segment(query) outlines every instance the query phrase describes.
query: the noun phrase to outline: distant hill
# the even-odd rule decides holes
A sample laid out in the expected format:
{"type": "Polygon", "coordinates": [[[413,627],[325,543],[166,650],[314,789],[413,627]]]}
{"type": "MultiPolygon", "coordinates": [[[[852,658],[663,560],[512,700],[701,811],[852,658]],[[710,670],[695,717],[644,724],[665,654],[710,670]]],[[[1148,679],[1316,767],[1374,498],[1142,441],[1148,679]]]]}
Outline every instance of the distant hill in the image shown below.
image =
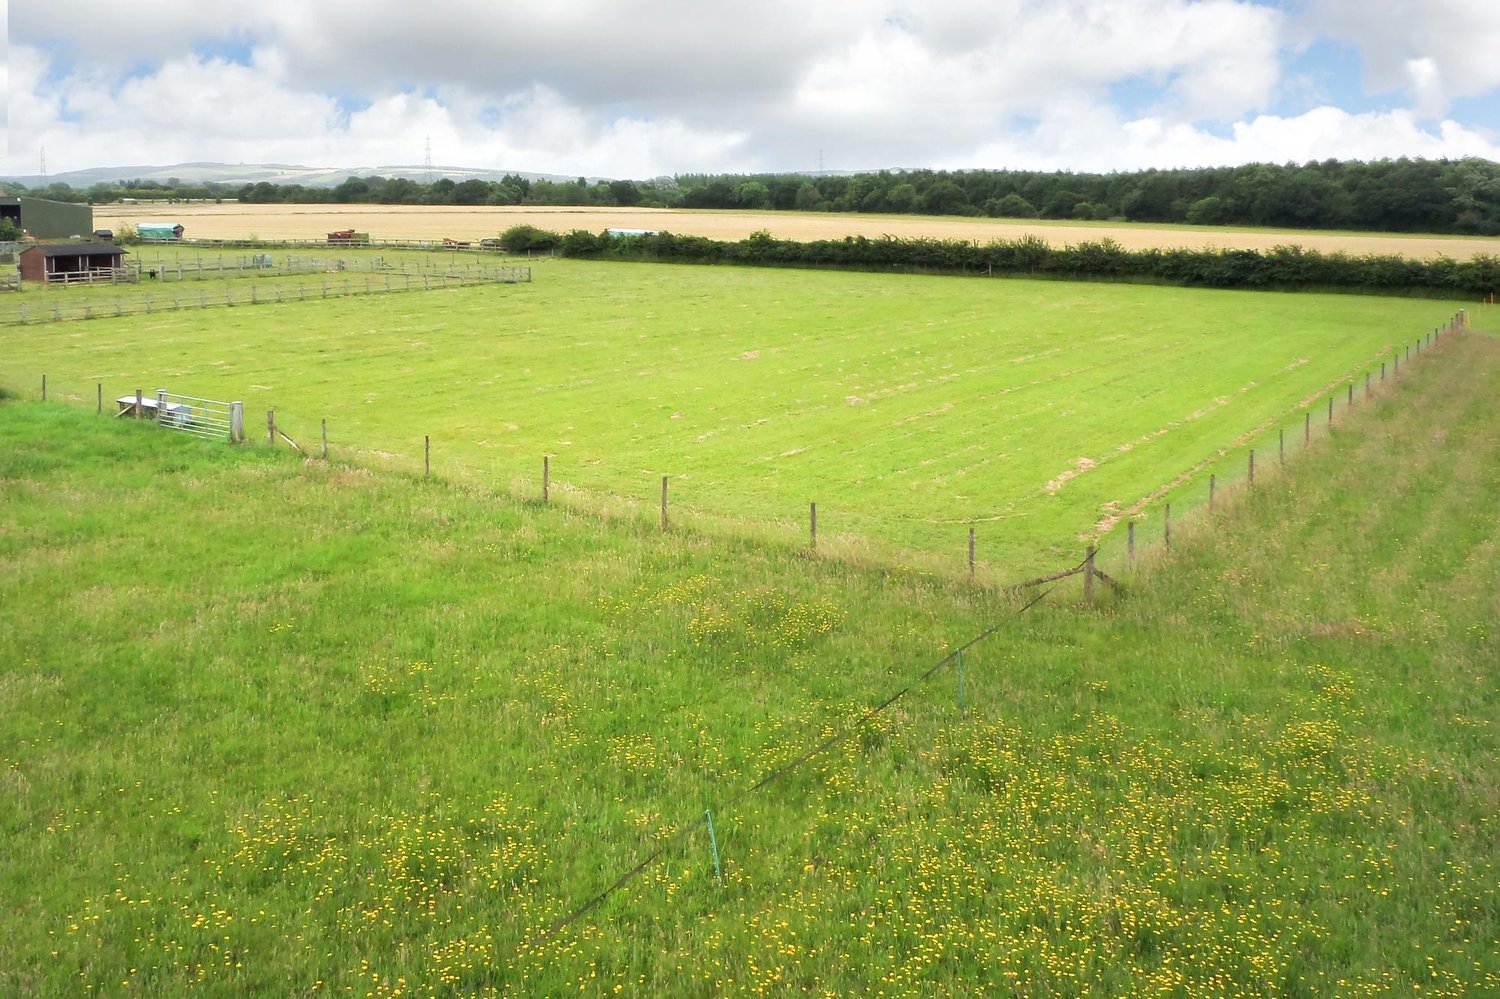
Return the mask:
{"type": "MultiPolygon", "coordinates": [[[[531,180],[572,181],[577,177],[519,171],[435,165],[429,170],[426,166],[398,165],[338,167],[313,167],[283,164],[230,164],[198,162],[169,165],[143,165],[100,167],[50,174],[45,178],[39,175],[13,175],[2,178],[33,188],[53,183],[65,183],[76,189],[85,189],[95,184],[139,180],[166,182],[174,178],[183,183],[216,183],[238,185],[266,182],[279,185],[297,184],[309,187],[334,187],[350,177],[379,176],[389,178],[401,177],[420,182],[448,178],[457,181],[472,179],[498,181],[507,176],[518,176],[531,180]]],[[[591,182],[600,178],[587,178],[591,182]]]]}

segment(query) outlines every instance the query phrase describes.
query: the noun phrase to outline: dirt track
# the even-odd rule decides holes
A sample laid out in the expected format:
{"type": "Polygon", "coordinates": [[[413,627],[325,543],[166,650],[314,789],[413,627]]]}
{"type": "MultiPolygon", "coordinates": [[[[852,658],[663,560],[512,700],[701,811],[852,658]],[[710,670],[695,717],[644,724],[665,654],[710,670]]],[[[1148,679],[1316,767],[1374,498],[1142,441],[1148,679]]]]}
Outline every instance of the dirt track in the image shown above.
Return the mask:
{"type": "Polygon", "coordinates": [[[1127,248],[1208,246],[1263,249],[1285,244],[1353,254],[1386,253],[1422,258],[1442,256],[1465,259],[1477,253],[1500,253],[1500,238],[1349,234],[1133,224],[1042,223],[945,217],[691,211],[656,209],[616,209],[346,205],[262,205],[230,204],[103,205],[95,208],[95,224],[103,228],[141,220],[178,221],[184,225],[186,238],[320,238],[330,231],[351,228],[371,233],[375,239],[478,239],[522,223],[562,232],[579,229],[597,232],[607,228],[653,229],[734,240],[764,229],[779,237],[801,239],[838,238],[848,235],[951,238],[984,242],[1033,234],[1059,245],[1109,237],[1127,248]]]}

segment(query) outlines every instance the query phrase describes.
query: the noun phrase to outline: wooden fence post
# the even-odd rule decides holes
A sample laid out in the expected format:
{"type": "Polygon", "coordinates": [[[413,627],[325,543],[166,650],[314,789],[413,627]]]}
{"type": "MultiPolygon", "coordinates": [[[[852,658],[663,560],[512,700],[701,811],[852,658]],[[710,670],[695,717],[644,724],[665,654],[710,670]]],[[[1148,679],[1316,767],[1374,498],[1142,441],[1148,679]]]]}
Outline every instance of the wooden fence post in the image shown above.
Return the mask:
{"type": "Polygon", "coordinates": [[[1136,545],[1135,530],[1136,526],[1134,521],[1129,521],[1127,527],[1127,555],[1129,565],[1133,567],[1135,562],[1135,551],[1136,545]]]}
{"type": "Polygon", "coordinates": [[[549,502],[550,490],[550,456],[544,454],[543,459],[542,502],[546,503],[549,502]]]}
{"type": "Polygon", "coordinates": [[[1093,605],[1095,597],[1094,590],[1094,577],[1095,571],[1094,567],[1096,550],[1092,544],[1087,547],[1084,571],[1085,577],[1084,583],[1085,599],[1089,605],[1093,605]]]}
{"type": "Polygon", "coordinates": [[[430,435],[424,435],[424,480],[430,477],[430,435]]]}
{"type": "Polygon", "coordinates": [[[1333,422],[1333,415],[1334,401],[1331,395],[1328,401],[1328,414],[1327,421],[1329,426],[1331,426],[1333,422]]]}
{"type": "Polygon", "coordinates": [[[663,475],[661,485],[661,529],[664,533],[669,529],[668,510],[668,476],[663,475]]]}
{"type": "Polygon", "coordinates": [[[41,401],[45,402],[47,397],[47,377],[44,373],[41,377],[41,401]]]}
{"type": "Polygon", "coordinates": [[[816,502],[810,502],[810,549],[815,551],[817,544],[817,511],[816,502]]]}
{"type": "Polygon", "coordinates": [[[1165,504],[1164,525],[1164,539],[1165,547],[1170,549],[1171,543],[1171,503],[1165,504]]]}
{"type": "Polygon", "coordinates": [[[274,410],[268,410],[267,417],[268,439],[269,443],[274,445],[275,441],[275,436],[276,430],[274,420],[274,410]]]}
{"type": "Polygon", "coordinates": [[[1214,510],[1215,506],[1216,480],[1216,475],[1211,472],[1209,487],[1209,507],[1211,514],[1214,510]]]}
{"type": "Polygon", "coordinates": [[[1367,399],[1371,396],[1372,389],[1371,388],[1371,376],[1368,371],[1365,376],[1365,395],[1367,399]]]}
{"type": "Polygon", "coordinates": [[[975,528],[970,527],[968,537],[968,572],[971,583],[974,580],[976,564],[976,535],[975,528]]]}
{"type": "Polygon", "coordinates": [[[1279,431],[1279,462],[1284,465],[1285,457],[1285,431],[1283,427],[1279,431]]]}
{"type": "Polygon", "coordinates": [[[328,449],[327,426],[327,421],[325,417],[321,421],[321,433],[322,459],[327,462],[329,454],[328,449]]]}
{"type": "Polygon", "coordinates": [[[143,392],[139,387],[135,394],[135,401],[133,413],[134,418],[138,419],[142,418],[143,410],[143,392]]]}
{"type": "Polygon", "coordinates": [[[232,443],[241,443],[245,441],[244,413],[242,401],[233,401],[230,405],[230,438],[232,443]]]}
{"type": "Polygon", "coordinates": [[[1306,444],[1310,443],[1310,411],[1305,413],[1304,442],[1306,444]]]}
{"type": "Polygon", "coordinates": [[[1248,485],[1253,491],[1255,484],[1255,451],[1250,449],[1248,459],[1248,485]]]}
{"type": "Polygon", "coordinates": [[[1347,396],[1346,405],[1352,407],[1354,395],[1354,386],[1352,382],[1347,385],[1347,396]]]}
{"type": "Polygon", "coordinates": [[[96,415],[102,415],[102,382],[96,384],[96,394],[97,398],[96,415]]]}

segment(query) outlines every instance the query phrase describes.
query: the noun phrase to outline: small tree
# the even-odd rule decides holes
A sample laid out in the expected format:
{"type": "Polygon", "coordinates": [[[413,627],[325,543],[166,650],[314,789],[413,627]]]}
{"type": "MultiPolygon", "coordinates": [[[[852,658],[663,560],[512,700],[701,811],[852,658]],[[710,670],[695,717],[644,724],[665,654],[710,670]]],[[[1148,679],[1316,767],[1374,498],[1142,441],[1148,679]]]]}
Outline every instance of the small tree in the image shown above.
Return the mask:
{"type": "Polygon", "coordinates": [[[1004,218],[1033,219],[1038,216],[1038,211],[1031,202],[1021,195],[1016,193],[1011,193],[1002,198],[988,200],[985,205],[986,213],[992,217],[1004,218]]]}
{"type": "Polygon", "coordinates": [[[0,242],[21,241],[24,237],[24,232],[20,225],[11,219],[7,218],[0,218],[0,242]]]}

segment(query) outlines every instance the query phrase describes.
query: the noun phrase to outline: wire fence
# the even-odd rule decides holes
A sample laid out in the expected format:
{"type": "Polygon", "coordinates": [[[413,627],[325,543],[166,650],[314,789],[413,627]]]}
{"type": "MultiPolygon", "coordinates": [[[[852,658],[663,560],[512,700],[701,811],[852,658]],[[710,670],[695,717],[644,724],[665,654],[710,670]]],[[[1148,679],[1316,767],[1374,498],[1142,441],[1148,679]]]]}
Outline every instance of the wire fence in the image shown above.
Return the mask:
{"type": "Polygon", "coordinates": [[[470,257],[460,261],[456,259],[439,259],[434,256],[388,260],[385,256],[365,254],[304,256],[263,253],[235,255],[174,253],[170,258],[163,256],[156,258],[144,256],[127,266],[148,279],[164,283],[203,280],[350,273],[354,274],[371,273],[446,274],[450,276],[477,276],[496,269],[496,264],[470,257]]]}
{"type": "Polygon", "coordinates": [[[326,300],[366,295],[459,288],[481,285],[527,283],[533,278],[530,266],[494,266],[414,273],[399,269],[359,274],[332,273],[316,281],[282,281],[262,287],[254,282],[244,286],[228,285],[211,290],[142,291],[135,294],[65,300],[61,295],[38,304],[25,301],[0,303],[0,325],[21,325],[122,317],[212,308],[326,300]]]}
{"type": "MultiPolygon", "coordinates": [[[[720,812],[736,807],[752,795],[761,793],[856,734],[949,665],[957,669],[959,708],[964,709],[963,655],[1041,603],[1071,577],[1082,575],[1086,603],[1093,603],[1096,580],[1119,590],[1120,584],[1096,566],[1096,549],[1091,544],[1080,562],[1065,569],[1004,588],[1030,597],[994,624],[944,654],[898,688],[796,755],[718,803],[720,812]]],[[[531,942],[535,945],[546,941],[590,913],[677,847],[705,821],[712,836],[712,807],[679,822],[648,854],[613,878],[604,888],[564,914],[531,942]]],[[[1356,381],[1349,381],[1345,391],[1331,393],[1326,400],[1326,428],[1330,433],[1335,425],[1336,402],[1342,394],[1347,414],[1359,398],[1371,398],[1379,384],[1399,381],[1401,369],[1438,345],[1446,334],[1467,329],[1467,310],[1461,310],[1445,325],[1394,351],[1388,361],[1381,360],[1378,377],[1373,369],[1365,373],[1363,393],[1356,393],[1356,381]]],[[[273,411],[267,413],[268,439],[274,444],[278,437],[303,453],[310,453],[277,428],[273,411]]],[[[1136,522],[1128,522],[1127,560],[1132,568],[1137,561],[1136,522]]],[[[1321,405],[1306,409],[1300,428],[1306,443],[1311,443],[1315,409],[1322,411],[1321,405]]],[[[1164,507],[1162,551],[1171,550],[1171,503],[1164,507]]],[[[1223,501],[1216,475],[1209,475],[1208,511],[1223,501]]],[[[1256,481],[1256,455],[1252,449],[1248,452],[1245,488],[1253,491],[1256,481]]],[[[667,479],[662,480],[661,530],[670,530],[667,479]]],[[[431,477],[431,435],[423,437],[423,479],[431,477]]],[[[550,462],[543,458],[542,499],[548,501],[551,487],[550,462]]],[[[816,504],[812,505],[809,546],[816,549],[816,504]]],[[[328,459],[327,420],[322,421],[322,458],[328,459]]],[[[975,535],[970,529],[968,555],[971,576],[973,572],[975,535]]],[[[1279,432],[1279,460],[1285,460],[1285,432],[1279,432]]],[[[47,399],[47,380],[42,376],[42,399],[47,399]]],[[[103,385],[97,388],[102,413],[103,385]]]]}

